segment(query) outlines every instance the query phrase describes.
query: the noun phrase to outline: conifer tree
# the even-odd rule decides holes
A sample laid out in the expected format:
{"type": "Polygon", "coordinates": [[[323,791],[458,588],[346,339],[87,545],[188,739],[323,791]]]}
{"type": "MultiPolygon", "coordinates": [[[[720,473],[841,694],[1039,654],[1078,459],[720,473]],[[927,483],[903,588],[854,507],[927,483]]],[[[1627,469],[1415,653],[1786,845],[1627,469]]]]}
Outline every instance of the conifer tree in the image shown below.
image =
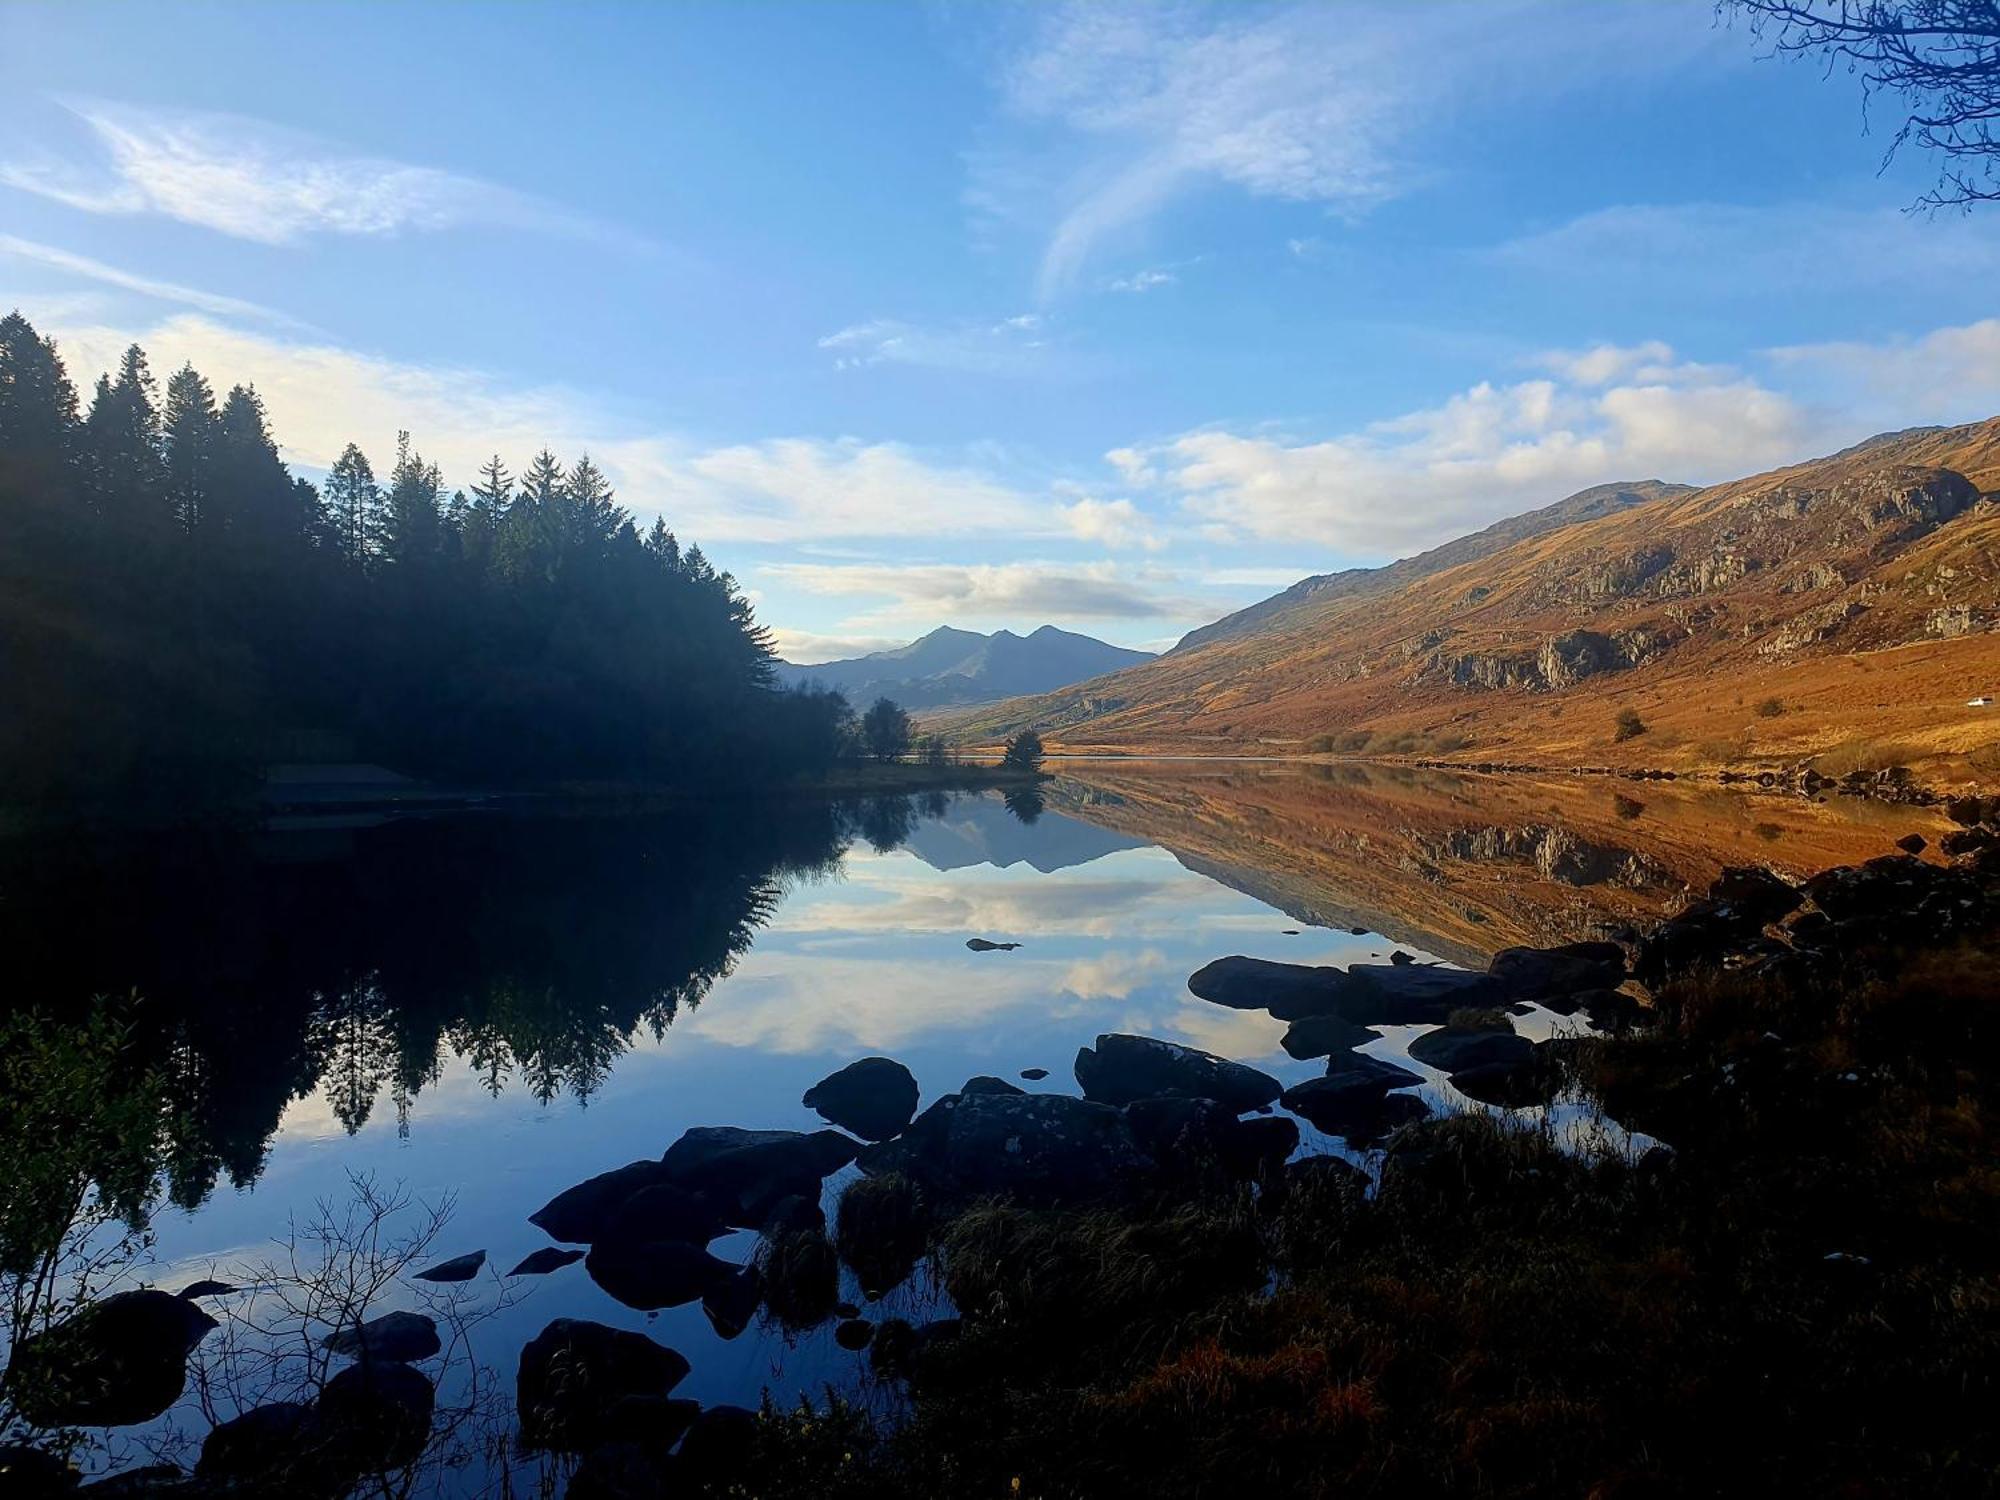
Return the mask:
{"type": "Polygon", "coordinates": [[[169,377],[160,423],[160,442],[168,511],[178,530],[190,539],[209,525],[210,517],[206,514],[218,440],[218,417],[211,387],[189,363],[169,377]]]}
{"type": "Polygon", "coordinates": [[[381,496],[371,466],[358,446],[350,441],[329,471],[323,499],[340,549],[354,563],[365,564],[375,556],[381,496]]]}
{"type": "Polygon", "coordinates": [[[157,389],[143,350],[135,343],[123,354],[117,378],[101,377],[82,434],[83,476],[93,505],[101,516],[116,523],[130,523],[138,534],[151,531],[167,520],[163,501],[164,477],[160,448],[160,423],[155,396],[157,389]]]}
{"type": "Polygon", "coordinates": [[[438,557],[443,535],[442,476],[437,464],[427,462],[412,448],[408,431],[398,433],[398,450],[385,503],[381,553],[387,563],[404,567],[420,566],[438,557]]]}

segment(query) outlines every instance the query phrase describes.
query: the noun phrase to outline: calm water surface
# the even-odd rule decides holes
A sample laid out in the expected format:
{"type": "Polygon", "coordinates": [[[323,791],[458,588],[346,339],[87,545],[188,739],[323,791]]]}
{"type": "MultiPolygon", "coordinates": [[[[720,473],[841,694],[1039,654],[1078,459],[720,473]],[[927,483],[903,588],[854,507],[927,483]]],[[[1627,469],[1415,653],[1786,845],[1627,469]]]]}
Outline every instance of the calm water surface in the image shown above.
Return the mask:
{"type": "MultiPolygon", "coordinates": [[[[1668,911],[1726,861],[1754,858],[1803,869],[1883,852],[1925,814],[1688,790],[1248,767],[1202,769],[1116,765],[1065,772],[1036,806],[990,794],[616,822],[483,819],[273,831],[250,844],[154,845],[112,860],[78,850],[12,868],[0,912],[45,1004],[140,990],[149,1040],[171,1064],[188,1103],[144,1281],[171,1288],[258,1260],[316,1200],[345,1201],[356,1173],[452,1208],[438,1254],[485,1249],[492,1272],[549,1243],[526,1216],[564,1186],[663,1149],[695,1124],[818,1129],[799,1097],[823,1075],[865,1054],[907,1063],[928,1101],[978,1075],[1049,1069],[1031,1088],[1075,1092],[1070,1060],[1101,1031],[1144,1032],[1252,1063],[1291,1083],[1325,1071],[1279,1050],[1284,1023],[1193,998],[1186,976],[1228,952],[1323,965],[1411,954],[1471,964],[1505,943],[1587,936],[1668,911]],[[1021,943],[1014,952],[968,952],[972,936],[1021,943]]],[[[825,1328],[788,1338],[760,1326],[724,1341],[696,1305],[648,1316],[614,1302],[577,1266],[509,1285],[517,1300],[477,1327],[475,1354],[510,1377],[518,1346],[558,1315],[645,1329],[692,1360],[681,1395],[745,1404],[835,1385],[864,1400],[887,1401],[825,1328]]],[[[491,1479],[475,1467],[437,1482],[445,1493],[478,1493],[491,1479]]],[[[920,1318],[940,1310],[920,1283],[890,1299],[920,1318]]],[[[1397,1058],[1421,1028],[1395,1028],[1367,1050],[1397,1058]]],[[[1540,1012],[1519,1023],[1534,1038],[1576,1024],[1540,1012]]],[[[754,1237],[737,1234],[711,1247],[725,1259],[748,1259],[754,1237]]],[[[1435,1107],[1462,1104],[1434,1073],[1423,1088],[1435,1107]]],[[[1301,1123],[1307,1150],[1349,1150],[1301,1123]]]]}

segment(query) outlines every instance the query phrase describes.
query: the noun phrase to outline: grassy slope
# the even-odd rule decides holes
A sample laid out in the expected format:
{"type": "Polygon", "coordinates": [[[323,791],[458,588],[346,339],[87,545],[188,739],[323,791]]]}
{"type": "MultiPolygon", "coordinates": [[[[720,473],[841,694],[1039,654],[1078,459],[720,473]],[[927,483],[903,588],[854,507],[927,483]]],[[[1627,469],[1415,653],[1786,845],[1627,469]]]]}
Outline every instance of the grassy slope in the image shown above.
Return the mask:
{"type": "Polygon", "coordinates": [[[1809,529],[1782,565],[1682,598],[1632,597],[1585,605],[1563,598],[1560,583],[1594,564],[1667,542],[1691,557],[1724,547],[1745,505],[1785,485],[1823,492],[1906,464],[1954,468],[1989,496],[2000,487],[2000,419],[1906,439],[1644,505],[1510,547],[1497,554],[1419,581],[1389,598],[1345,599],[1289,613],[1279,628],[1188,650],[1053,694],[991,706],[950,722],[959,739],[983,743],[1027,724],[1042,728],[1056,750],[1304,753],[1313,736],[1364,727],[1416,754],[1464,741],[1457,758],[1681,768],[1793,760],[1859,741],[1886,746],[1947,776],[2000,775],[2000,765],[1973,772],[1964,757],[2000,736],[2000,716],[1964,707],[1968,696],[2000,689],[2000,634],[1919,641],[1929,611],[1946,602],[2000,609],[2000,506],[1991,498],[1918,539],[1816,537],[1809,529]],[[1696,611],[1687,638],[1637,669],[1599,674],[1561,692],[1464,688],[1423,672],[1426,634],[1444,627],[1449,651],[1520,654],[1569,629],[1679,628],[1696,611]],[[1805,611],[1853,599],[1868,610],[1837,638],[1779,657],[1758,652],[1776,629],[1805,611]],[[1817,562],[1842,569],[1845,587],[1787,591],[1799,568],[1817,562]],[[1651,732],[1614,746],[1610,730],[1619,708],[1636,707],[1651,732]],[[1785,705],[1782,715],[1760,718],[1755,707],[1769,697],[1785,705]]]}

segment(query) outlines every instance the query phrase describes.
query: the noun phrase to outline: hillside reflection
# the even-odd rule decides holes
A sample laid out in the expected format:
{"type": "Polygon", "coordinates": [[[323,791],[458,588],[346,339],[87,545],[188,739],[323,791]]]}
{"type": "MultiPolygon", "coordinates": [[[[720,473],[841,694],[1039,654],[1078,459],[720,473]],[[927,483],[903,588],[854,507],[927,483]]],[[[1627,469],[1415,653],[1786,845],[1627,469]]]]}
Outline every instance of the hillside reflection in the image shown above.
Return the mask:
{"type": "Polygon", "coordinates": [[[1652,920],[1706,886],[1726,864],[1766,864],[1800,875],[1889,853],[1897,836],[1948,827],[1932,811],[1845,798],[1820,801],[1682,783],[1466,775],[1402,767],[1330,764],[1068,761],[1048,794],[1050,807],[1113,833],[1166,848],[1185,866],[1316,927],[1363,929],[1480,968],[1500,947],[1587,939],[1652,920]]]}

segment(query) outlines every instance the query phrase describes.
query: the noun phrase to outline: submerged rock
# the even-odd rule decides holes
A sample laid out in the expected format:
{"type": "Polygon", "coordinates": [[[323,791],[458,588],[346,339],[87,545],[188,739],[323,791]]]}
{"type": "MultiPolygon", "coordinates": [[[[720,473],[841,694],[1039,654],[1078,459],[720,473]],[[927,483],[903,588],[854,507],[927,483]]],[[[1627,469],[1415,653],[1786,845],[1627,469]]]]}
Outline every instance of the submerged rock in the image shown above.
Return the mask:
{"type": "Polygon", "coordinates": [[[849,1319],[838,1324],[835,1329],[835,1340],[842,1348],[855,1352],[866,1349],[874,1336],[874,1326],[862,1319],[849,1319]]]}
{"type": "Polygon", "coordinates": [[[1489,963],[1488,974],[1500,982],[1510,997],[1535,998],[1564,995],[1586,990],[1616,988],[1626,977],[1625,952],[1613,943],[1579,943],[1553,948],[1512,947],[1499,951],[1489,963]]]}
{"type": "Polygon", "coordinates": [[[217,1322],[192,1302],[160,1290],[120,1292],[93,1303],[45,1331],[20,1342],[7,1369],[8,1391],[23,1419],[37,1427],[133,1425],[161,1416],[181,1395],[185,1382],[186,1359],[217,1322]]]}
{"type": "Polygon", "coordinates": [[[1281,1042],[1282,1049],[1294,1059],[1307,1060],[1349,1051],[1378,1039],[1376,1033],[1368,1028],[1338,1015],[1307,1016],[1292,1023],[1281,1042]]]}
{"type": "Polygon", "coordinates": [[[1285,1107],[1327,1133],[1346,1134],[1380,1122],[1385,1097],[1390,1090],[1421,1082],[1419,1074],[1369,1056],[1356,1054],[1335,1058],[1327,1075],[1288,1088],[1280,1099],[1285,1107]]]}
{"type": "Polygon", "coordinates": [[[1351,980],[1361,987],[1362,998],[1341,1013],[1370,1024],[1409,1024],[1443,1020],[1452,1009],[1487,1007],[1505,998],[1501,982],[1488,975],[1431,965],[1355,964],[1347,971],[1351,980]]]}
{"type": "Polygon", "coordinates": [[[864,1149],[858,1163],[872,1177],[896,1171],[945,1194],[1013,1193],[1032,1200],[1076,1198],[1106,1193],[1147,1169],[1122,1112],[1105,1104],[1048,1093],[1017,1096],[945,1096],[923,1112],[900,1138],[864,1149]]]}
{"type": "Polygon", "coordinates": [[[413,1274],[414,1279],[438,1283],[457,1283],[472,1279],[484,1265],[487,1253],[483,1249],[458,1256],[413,1274]]]}
{"type": "Polygon", "coordinates": [[[959,1091],[962,1095],[1023,1095],[1026,1091],[1007,1081],[991,1075],[978,1075],[968,1080],[959,1091]]]}
{"type": "Polygon", "coordinates": [[[1021,1070],[1019,1076],[1028,1081],[1040,1081],[1049,1077],[1049,1070],[1041,1067],[1032,1067],[1021,1070]]]}
{"type": "Polygon", "coordinates": [[[702,1294],[701,1303],[704,1314],[718,1335],[726,1340],[734,1339],[748,1327],[762,1301],[762,1277],[754,1266],[744,1266],[733,1274],[710,1285],[702,1294]]]}
{"type": "Polygon", "coordinates": [[[221,1296],[235,1293],[240,1289],[232,1284],[213,1279],[201,1279],[180,1289],[175,1295],[185,1299],[195,1299],[221,1296]]]}
{"type": "Polygon", "coordinates": [[[670,1180],[703,1195],[715,1204],[727,1223],[744,1228],[760,1228],[774,1205],[790,1196],[818,1197],[823,1178],[854,1160],[861,1143],[835,1130],[806,1133],[780,1130],[749,1130],[727,1126],[689,1128],[662,1157],[670,1180]]]}
{"type": "Polygon", "coordinates": [[[587,1179],[559,1194],[528,1218],[553,1239],[570,1243],[591,1244],[605,1232],[612,1214],[631,1196],[645,1187],[671,1180],[669,1169],[661,1161],[641,1160],[587,1179]]]}
{"type": "Polygon", "coordinates": [[[1190,976],[1187,988],[1201,999],[1236,1009],[1265,1009],[1278,1019],[1296,1020],[1306,1016],[1335,1013],[1359,988],[1346,971],[1330,966],[1306,966],[1233,955],[1212,961],[1190,976]]]}
{"type": "Polygon", "coordinates": [[[516,1383],[516,1406],[523,1444],[529,1448],[579,1451],[597,1441],[604,1421],[621,1397],[665,1397],[689,1374],[690,1364],[676,1351],[638,1333],[616,1329],[590,1321],[561,1318],[552,1321],[521,1350],[516,1383]]]}
{"type": "Polygon", "coordinates": [[[571,1264],[583,1258],[585,1252],[581,1250],[544,1247],[525,1256],[507,1275],[511,1277],[526,1275],[545,1275],[571,1264]]]}
{"type": "Polygon", "coordinates": [[[1018,942],[998,942],[979,937],[967,939],[965,947],[975,952],[1014,951],[1022,945],[1018,942]]]}
{"type": "Polygon", "coordinates": [[[351,1364],[328,1381],[319,1394],[315,1425],[335,1466],[366,1474],[379,1473],[412,1464],[428,1445],[436,1395],[430,1380],[408,1365],[395,1363],[351,1364]]]}
{"type": "Polygon", "coordinates": [[[282,1481],[301,1465],[314,1465],[325,1462],[325,1440],[318,1428],[318,1416],[309,1405],[291,1402],[277,1402],[250,1409],[212,1428],[204,1440],[195,1469],[197,1478],[250,1487],[282,1481]]]}
{"type": "Polygon", "coordinates": [[[610,1296],[634,1310],[651,1311],[696,1302],[737,1273],[739,1268],[710,1254],[701,1245],[675,1239],[650,1240],[608,1238],[593,1246],[584,1263],[589,1276],[610,1296]]]}
{"type": "Polygon", "coordinates": [[[1160,1096],[1212,1099],[1238,1114],[1269,1105],[1278,1098],[1283,1089],[1278,1080],[1254,1068],[1186,1046],[1149,1037],[1111,1033],[1097,1036],[1095,1046],[1078,1050],[1075,1073],[1086,1099],[1120,1106],[1160,1096]]]}
{"type": "Polygon", "coordinates": [[[1409,1047],[1409,1055],[1415,1060],[1455,1075],[1467,1070],[1519,1064],[1533,1055],[1533,1044],[1510,1029],[1447,1026],[1418,1037],[1409,1047]]]}
{"type": "Polygon", "coordinates": [[[920,1095],[918,1085],[906,1066],[891,1058],[866,1057],[837,1070],[805,1093],[802,1102],[825,1119],[869,1141],[885,1140],[900,1132],[914,1115],[920,1095]]]}
{"type": "Polygon", "coordinates": [[[384,1361],[406,1362],[428,1358],[440,1352],[442,1346],[435,1321],[426,1315],[401,1310],[390,1312],[351,1327],[336,1330],[322,1339],[322,1347],[330,1352],[350,1357],[384,1361]]]}
{"type": "Polygon", "coordinates": [[[726,1231],[728,1227],[715,1207],[705,1197],[671,1182],[661,1182],[638,1190],[611,1213],[598,1243],[611,1240],[648,1241],[678,1240],[703,1247],[726,1231]]]}

